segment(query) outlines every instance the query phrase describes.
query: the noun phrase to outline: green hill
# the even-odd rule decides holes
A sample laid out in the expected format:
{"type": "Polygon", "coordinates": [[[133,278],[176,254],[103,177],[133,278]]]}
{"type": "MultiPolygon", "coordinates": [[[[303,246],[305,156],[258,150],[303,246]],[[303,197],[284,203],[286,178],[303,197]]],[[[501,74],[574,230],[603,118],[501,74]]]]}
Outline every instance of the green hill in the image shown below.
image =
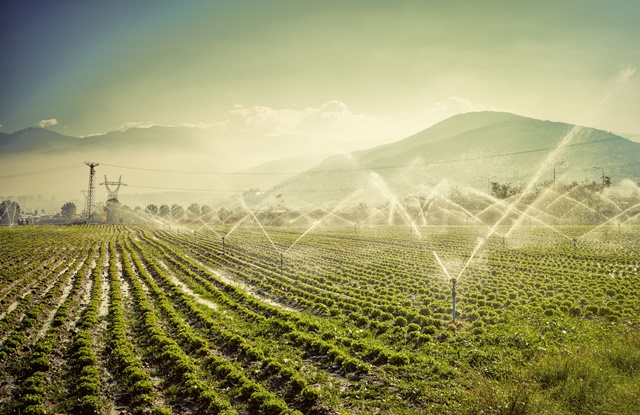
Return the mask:
{"type": "Polygon", "coordinates": [[[564,162],[556,168],[558,181],[583,181],[600,180],[601,170],[593,167],[602,167],[614,183],[626,178],[637,180],[640,176],[640,144],[611,133],[595,129],[556,122],[538,120],[508,113],[492,112],[477,112],[454,116],[412,136],[394,143],[350,154],[328,158],[317,166],[276,186],[276,191],[292,193],[312,203],[336,202],[344,199],[354,192],[375,194],[387,185],[400,197],[424,191],[444,181],[485,190],[490,181],[517,183],[527,183],[538,173],[538,181],[552,180],[554,164],[564,162]]]}

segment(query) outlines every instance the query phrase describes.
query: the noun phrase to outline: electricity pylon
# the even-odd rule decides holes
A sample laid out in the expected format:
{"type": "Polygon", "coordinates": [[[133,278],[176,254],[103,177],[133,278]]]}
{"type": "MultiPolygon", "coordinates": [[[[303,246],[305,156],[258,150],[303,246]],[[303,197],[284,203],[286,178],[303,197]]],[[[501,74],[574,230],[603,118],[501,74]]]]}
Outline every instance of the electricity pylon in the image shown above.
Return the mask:
{"type": "Polygon", "coordinates": [[[90,172],[88,190],[86,196],[86,203],[85,207],[86,217],[87,221],[91,221],[93,217],[93,203],[94,183],[95,167],[100,164],[96,162],[88,162],[88,161],[84,163],[90,167],[90,172]]]}
{"type": "Polygon", "coordinates": [[[106,174],[105,176],[105,181],[99,185],[105,185],[108,193],[107,203],[112,202],[119,203],[118,198],[118,193],[121,186],[128,186],[121,182],[121,175],[117,182],[113,181],[108,181],[106,174]],[[115,188],[111,188],[110,186],[116,186],[115,188]]]}

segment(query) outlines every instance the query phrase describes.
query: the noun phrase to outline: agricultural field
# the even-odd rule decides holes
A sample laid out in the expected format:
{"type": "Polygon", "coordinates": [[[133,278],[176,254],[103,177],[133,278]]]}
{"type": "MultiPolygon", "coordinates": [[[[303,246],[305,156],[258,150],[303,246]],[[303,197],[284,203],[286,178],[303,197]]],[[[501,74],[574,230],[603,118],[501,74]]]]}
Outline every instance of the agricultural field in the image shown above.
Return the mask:
{"type": "Polygon", "coordinates": [[[589,227],[561,227],[561,233],[542,226],[520,226],[507,240],[493,235],[478,246],[487,229],[477,226],[421,227],[418,234],[409,226],[317,227],[310,232],[294,227],[266,227],[247,222],[236,229],[194,229],[122,225],[35,226],[0,228],[0,414],[35,414],[294,414],[636,414],[640,404],[640,227],[636,225],[601,227],[573,244],[589,227]],[[453,317],[451,275],[456,277],[457,314],[453,317]]]}

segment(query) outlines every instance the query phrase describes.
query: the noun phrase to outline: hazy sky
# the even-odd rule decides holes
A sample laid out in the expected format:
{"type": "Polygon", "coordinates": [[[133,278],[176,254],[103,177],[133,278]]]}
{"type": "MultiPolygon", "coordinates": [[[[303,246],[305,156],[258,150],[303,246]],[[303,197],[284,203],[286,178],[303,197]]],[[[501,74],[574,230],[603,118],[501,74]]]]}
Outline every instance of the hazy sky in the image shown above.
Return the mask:
{"type": "Polygon", "coordinates": [[[365,140],[387,138],[394,141],[456,113],[486,109],[503,110],[537,118],[578,123],[618,132],[640,133],[640,0],[595,1],[585,0],[543,1],[271,1],[8,1],[0,6],[0,50],[3,58],[0,73],[0,132],[11,132],[37,124],[65,134],[83,136],[139,125],[194,125],[277,134],[295,133],[365,140]]]}

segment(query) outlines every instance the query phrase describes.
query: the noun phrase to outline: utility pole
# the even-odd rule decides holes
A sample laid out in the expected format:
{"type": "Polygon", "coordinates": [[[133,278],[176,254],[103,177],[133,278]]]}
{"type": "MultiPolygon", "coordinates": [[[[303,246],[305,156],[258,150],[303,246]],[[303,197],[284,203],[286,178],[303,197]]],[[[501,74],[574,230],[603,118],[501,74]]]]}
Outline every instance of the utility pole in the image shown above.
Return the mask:
{"type": "Polygon", "coordinates": [[[556,166],[564,165],[564,161],[562,161],[554,164],[553,173],[553,182],[555,185],[556,179],[556,166]]]}
{"type": "Polygon", "coordinates": [[[86,165],[89,166],[90,170],[88,189],[86,197],[86,207],[85,205],[86,219],[87,221],[91,221],[93,218],[93,203],[94,183],[95,167],[100,164],[96,162],[85,162],[86,165]]]}

